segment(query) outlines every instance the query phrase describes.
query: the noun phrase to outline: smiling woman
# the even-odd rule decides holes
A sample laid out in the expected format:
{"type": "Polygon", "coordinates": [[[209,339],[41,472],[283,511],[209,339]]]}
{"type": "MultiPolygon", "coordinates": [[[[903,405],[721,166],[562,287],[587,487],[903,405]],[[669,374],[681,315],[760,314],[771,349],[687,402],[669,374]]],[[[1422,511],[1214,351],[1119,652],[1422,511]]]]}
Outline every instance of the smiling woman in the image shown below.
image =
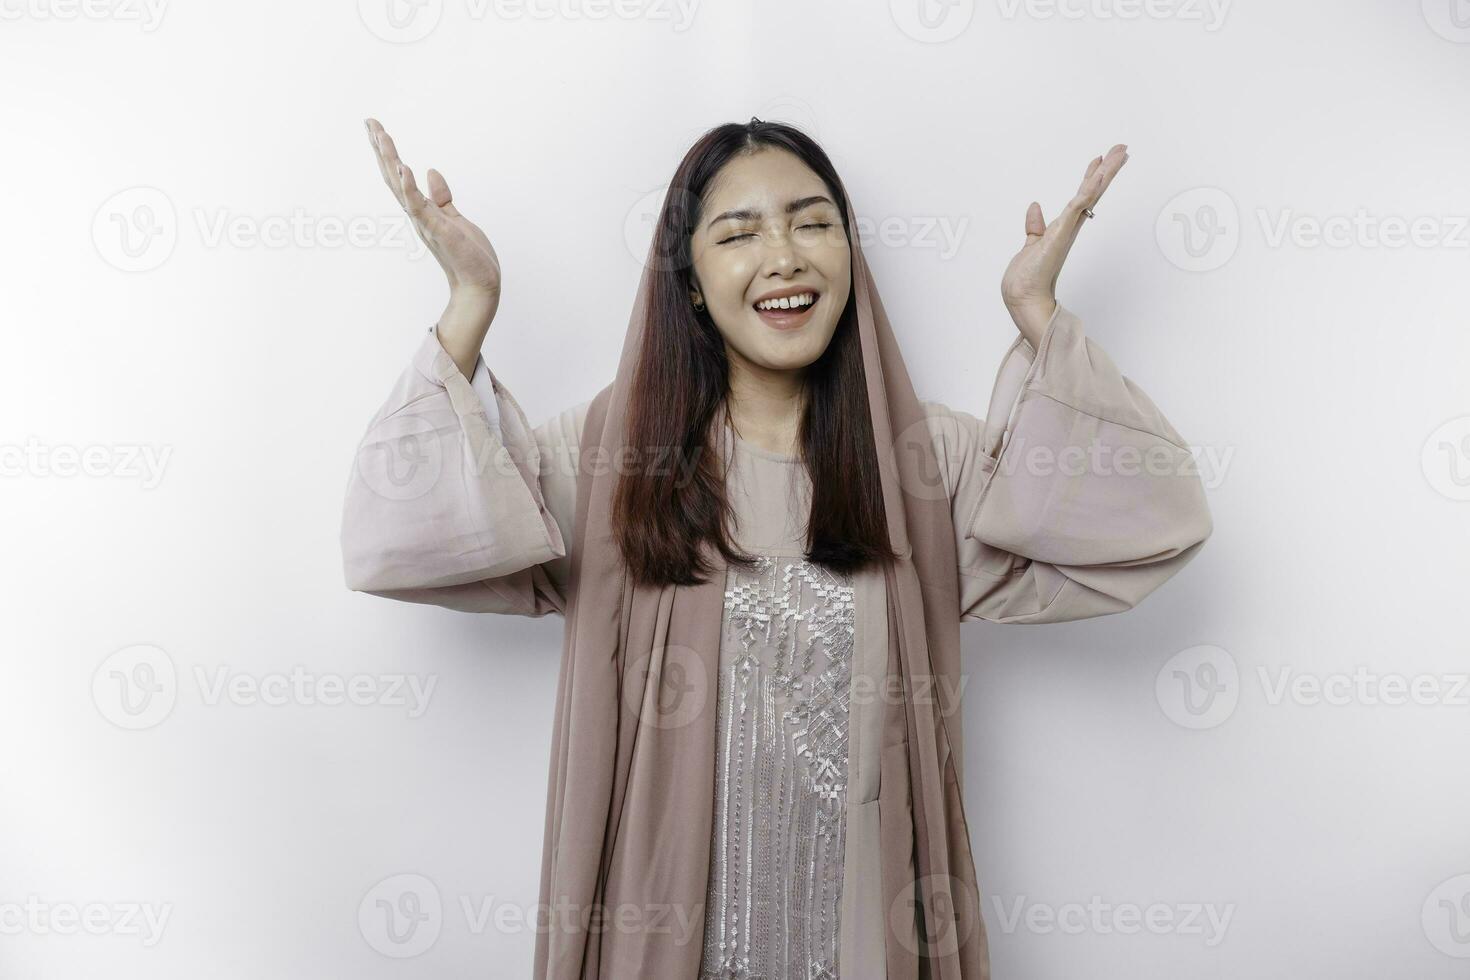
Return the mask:
{"type": "Polygon", "coordinates": [[[814,486],[809,555],[833,570],[850,572],[875,559],[892,557],[886,534],[852,293],[852,256],[842,209],[835,203],[841,183],[824,152],[793,130],[771,126],[757,140],[743,127],[713,131],[692,149],[676,172],[651,246],[656,254],[670,257],[652,283],[655,308],[644,328],[626,415],[632,444],[674,446],[705,461],[699,480],[682,483],[654,472],[630,473],[619,483],[613,523],[631,573],[638,582],[690,584],[711,568],[701,561],[699,542],[714,542],[724,561],[741,565],[741,555],[726,530],[727,486],[713,452],[704,452],[718,418],[750,445],[803,458],[814,486]],[[814,295],[805,312],[790,310],[789,296],[814,295]],[[763,301],[785,297],[786,312],[760,310],[763,301]]]}
{"type": "Polygon", "coordinates": [[[426,199],[379,125],[368,124],[382,172],[449,276],[452,298],[363,436],[347,494],[341,538],[347,586],[376,595],[468,611],[565,616],[540,899],[552,917],[538,932],[534,975],[559,980],[686,977],[779,980],[941,977],[982,980],[989,954],[962,795],[959,622],[1044,623],[1127,611],[1190,562],[1212,530],[1202,488],[1183,438],[1050,294],[1077,229],[1125,158],[1120,148],[1091,162],[1077,195],[1050,226],[1032,204],[1025,245],[1005,274],[1001,291],[1020,332],[1001,362],[985,419],[916,397],[868,265],[854,236],[854,207],[824,151],[795,128],[753,120],[710,129],[684,156],[662,208],[613,382],[535,429],[478,352],[499,301],[499,266],[487,238],[455,209],[443,178],[431,171],[426,199]],[[1033,465],[1037,447],[1058,461],[1080,450],[1094,466],[1033,465]],[[668,459],[679,465],[607,466],[606,461],[668,459]]]}

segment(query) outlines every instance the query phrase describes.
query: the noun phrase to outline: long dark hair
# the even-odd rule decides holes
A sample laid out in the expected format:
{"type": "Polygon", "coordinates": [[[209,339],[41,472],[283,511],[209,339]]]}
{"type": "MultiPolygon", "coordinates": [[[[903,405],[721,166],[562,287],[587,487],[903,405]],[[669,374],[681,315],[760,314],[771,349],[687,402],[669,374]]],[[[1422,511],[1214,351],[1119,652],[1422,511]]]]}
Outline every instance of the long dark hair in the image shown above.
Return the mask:
{"type": "MultiPolygon", "coordinates": [[[[641,583],[693,585],[712,569],[698,546],[710,541],[730,564],[748,567],[755,557],[734,551],[727,529],[732,511],[726,496],[726,475],[715,447],[715,422],[727,420],[728,360],[724,341],[707,311],[695,311],[690,300],[692,261],[691,240],[710,180],[734,157],[776,147],[793,153],[822,179],[840,212],[844,234],[852,241],[843,185],[827,155],[813,140],[792,126],[753,118],[746,124],[727,123],[709,130],[687,151],[671,182],[654,229],[654,282],[627,410],[626,439],[640,461],[664,460],[666,465],[637,465],[620,474],[613,504],[615,534],[630,574],[641,583]]],[[[808,560],[843,574],[896,556],[890,545],[858,331],[854,289],[825,351],[805,372],[799,452],[813,484],[805,553],[808,560]]]]}

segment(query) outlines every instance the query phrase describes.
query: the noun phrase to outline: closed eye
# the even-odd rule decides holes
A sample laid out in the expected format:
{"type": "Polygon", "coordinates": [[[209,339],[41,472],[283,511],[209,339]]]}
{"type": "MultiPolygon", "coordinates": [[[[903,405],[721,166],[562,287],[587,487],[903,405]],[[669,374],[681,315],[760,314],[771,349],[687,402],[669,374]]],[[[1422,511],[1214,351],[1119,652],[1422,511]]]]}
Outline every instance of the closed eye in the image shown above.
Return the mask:
{"type": "MultiPolygon", "coordinates": [[[[741,233],[722,240],[717,243],[721,245],[745,238],[754,237],[754,233],[741,233]]],[[[824,229],[832,227],[831,222],[818,222],[800,226],[798,230],[801,230],[809,228],[824,229]]]]}

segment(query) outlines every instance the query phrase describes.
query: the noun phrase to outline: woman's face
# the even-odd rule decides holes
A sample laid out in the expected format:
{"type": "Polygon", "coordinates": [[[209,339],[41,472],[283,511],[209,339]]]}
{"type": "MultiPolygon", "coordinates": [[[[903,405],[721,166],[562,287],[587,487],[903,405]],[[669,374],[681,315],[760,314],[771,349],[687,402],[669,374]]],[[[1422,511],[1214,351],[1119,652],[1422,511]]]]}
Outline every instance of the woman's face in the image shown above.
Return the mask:
{"type": "Polygon", "coordinates": [[[691,301],[702,302],[725,341],[732,366],[784,371],[801,370],[817,360],[826,349],[849,297],[851,282],[850,251],[836,203],[820,177],[789,151],[771,148],[734,158],[723,167],[707,191],[699,225],[692,234],[693,278],[691,301]],[[813,295],[816,303],[763,313],[755,304],[768,297],[804,293],[813,295]]]}

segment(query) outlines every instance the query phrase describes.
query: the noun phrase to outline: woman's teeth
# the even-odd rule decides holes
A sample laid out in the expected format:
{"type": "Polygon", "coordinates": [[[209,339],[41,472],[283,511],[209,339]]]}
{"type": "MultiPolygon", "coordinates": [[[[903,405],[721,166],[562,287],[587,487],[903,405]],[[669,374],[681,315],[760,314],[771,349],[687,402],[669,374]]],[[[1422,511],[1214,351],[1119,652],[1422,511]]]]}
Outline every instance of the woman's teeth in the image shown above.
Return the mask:
{"type": "Polygon", "coordinates": [[[762,311],[796,309],[804,308],[814,303],[816,298],[814,293],[804,293],[800,295],[755,303],[755,308],[762,311]]]}

